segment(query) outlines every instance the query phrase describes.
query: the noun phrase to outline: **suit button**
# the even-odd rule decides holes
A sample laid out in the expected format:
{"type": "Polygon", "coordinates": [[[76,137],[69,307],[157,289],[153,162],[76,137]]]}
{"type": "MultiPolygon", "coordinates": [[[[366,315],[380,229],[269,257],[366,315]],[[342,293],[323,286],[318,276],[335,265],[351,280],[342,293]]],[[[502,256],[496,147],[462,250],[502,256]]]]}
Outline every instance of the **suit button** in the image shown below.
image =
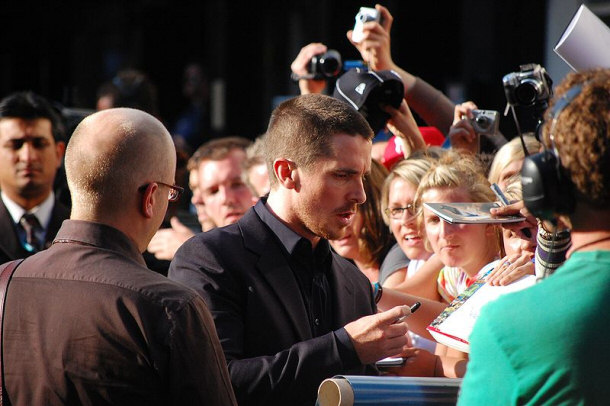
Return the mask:
{"type": "Polygon", "coordinates": [[[314,323],[317,327],[318,326],[320,325],[320,321],[317,317],[314,321],[314,323]]]}

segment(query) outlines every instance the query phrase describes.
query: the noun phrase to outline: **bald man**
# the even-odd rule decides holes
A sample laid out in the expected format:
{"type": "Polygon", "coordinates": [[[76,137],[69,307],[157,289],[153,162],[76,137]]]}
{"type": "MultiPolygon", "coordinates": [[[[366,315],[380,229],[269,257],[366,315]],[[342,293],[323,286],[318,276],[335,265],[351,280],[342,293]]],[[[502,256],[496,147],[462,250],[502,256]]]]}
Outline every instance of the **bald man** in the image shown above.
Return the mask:
{"type": "Polygon", "coordinates": [[[5,388],[12,405],[169,405],[230,405],[235,403],[225,361],[211,316],[201,298],[193,291],[148,270],[141,255],[161,223],[170,200],[176,199],[181,192],[174,184],[176,156],[170,135],[160,122],[149,114],[134,109],[110,109],[89,116],[76,129],[67,148],[65,160],[67,178],[73,204],[70,220],[65,220],[51,248],[25,260],[16,271],[7,294],[3,338],[5,388]]]}

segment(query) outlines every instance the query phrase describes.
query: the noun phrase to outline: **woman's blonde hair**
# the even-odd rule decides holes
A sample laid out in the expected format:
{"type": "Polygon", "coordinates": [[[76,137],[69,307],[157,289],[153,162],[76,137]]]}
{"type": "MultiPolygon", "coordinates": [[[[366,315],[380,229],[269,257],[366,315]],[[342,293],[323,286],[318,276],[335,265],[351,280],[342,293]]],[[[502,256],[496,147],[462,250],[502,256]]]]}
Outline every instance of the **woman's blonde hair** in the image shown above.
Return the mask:
{"type": "MultiPolygon", "coordinates": [[[[438,162],[432,164],[429,170],[422,178],[417,190],[414,202],[416,208],[418,212],[418,221],[420,229],[423,229],[422,202],[422,198],[425,192],[431,189],[442,188],[459,188],[466,191],[472,202],[491,202],[495,200],[495,196],[493,192],[490,188],[490,183],[484,175],[484,170],[481,163],[470,157],[460,155],[457,153],[453,152],[447,154],[440,158],[438,162]]],[[[428,251],[432,251],[431,247],[424,232],[422,233],[425,247],[428,251]]],[[[500,248],[500,241],[496,241],[498,252],[500,248]]]]}
{"type": "Polygon", "coordinates": [[[386,178],[383,187],[381,195],[381,208],[384,221],[386,225],[390,225],[390,219],[385,210],[389,207],[389,190],[392,183],[395,179],[401,179],[411,184],[416,188],[419,184],[422,178],[430,168],[433,162],[433,159],[425,157],[417,158],[418,159],[410,158],[404,160],[395,165],[390,173],[386,178]]]}
{"type": "MultiPolygon", "coordinates": [[[[489,170],[488,179],[490,183],[497,183],[500,179],[501,172],[515,161],[522,160],[526,157],[524,152],[520,137],[515,137],[499,149],[495,155],[489,170]]],[[[523,138],[526,147],[529,154],[534,154],[539,152],[542,144],[533,136],[529,135],[525,135],[523,138]]]]}

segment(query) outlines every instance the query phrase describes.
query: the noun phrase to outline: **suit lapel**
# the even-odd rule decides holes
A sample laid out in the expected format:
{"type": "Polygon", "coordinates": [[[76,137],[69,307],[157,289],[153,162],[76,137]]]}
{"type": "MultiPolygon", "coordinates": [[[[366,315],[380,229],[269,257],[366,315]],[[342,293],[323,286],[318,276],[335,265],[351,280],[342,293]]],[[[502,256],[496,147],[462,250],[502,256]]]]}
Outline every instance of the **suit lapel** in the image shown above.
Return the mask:
{"type": "Polygon", "coordinates": [[[1,199],[0,198],[0,248],[6,255],[10,259],[24,258],[30,254],[21,246],[11,215],[1,199]]]}
{"type": "Polygon", "coordinates": [[[334,302],[336,303],[335,310],[334,319],[338,326],[342,326],[352,321],[355,310],[354,286],[351,273],[354,270],[346,268],[338,259],[335,254],[333,254],[332,265],[332,274],[334,279],[332,285],[334,302]]]}
{"type": "Polygon", "coordinates": [[[276,238],[258,216],[252,208],[239,222],[240,227],[246,248],[256,253],[259,257],[256,267],[262,276],[272,287],[278,301],[278,311],[285,311],[291,321],[299,340],[305,340],[312,337],[307,314],[298,284],[288,264],[284,253],[278,243],[276,238]]]}

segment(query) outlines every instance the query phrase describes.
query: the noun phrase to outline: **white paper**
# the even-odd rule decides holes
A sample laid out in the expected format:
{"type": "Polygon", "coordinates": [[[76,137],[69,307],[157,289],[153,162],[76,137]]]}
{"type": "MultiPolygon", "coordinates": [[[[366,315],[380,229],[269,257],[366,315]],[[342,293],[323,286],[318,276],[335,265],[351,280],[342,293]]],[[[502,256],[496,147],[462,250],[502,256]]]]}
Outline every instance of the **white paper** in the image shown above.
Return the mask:
{"type": "Polygon", "coordinates": [[[610,68],[610,28],[598,17],[584,5],[581,5],[579,9],[573,18],[555,47],[554,50],[573,70],[580,71],[597,67],[610,68]]]}
{"type": "Polygon", "coordinates": [[[501,296],[508,293],[518,291],[535,284],[536,277],[532,275],[526,275],[517,281],[505,286],[494,286],[487,284],[484,285],[478,290],[439,326],[442,331],[469,341],[469,337],[482,308],[489,303],[501,296]]]}

